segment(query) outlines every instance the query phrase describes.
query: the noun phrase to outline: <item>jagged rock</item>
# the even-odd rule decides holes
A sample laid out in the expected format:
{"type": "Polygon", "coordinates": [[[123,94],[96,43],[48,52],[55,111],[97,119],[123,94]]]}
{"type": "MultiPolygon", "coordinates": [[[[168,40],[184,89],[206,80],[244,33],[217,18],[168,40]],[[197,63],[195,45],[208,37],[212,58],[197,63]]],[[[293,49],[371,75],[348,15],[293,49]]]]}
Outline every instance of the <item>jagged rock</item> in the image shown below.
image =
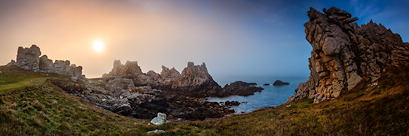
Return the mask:
{"type": "Polygon", "coordinates": [[[162,76],[160,77],[167,78],[177,78],[181,75],[180,74],[174,67],[171,69],[168,68],[164,66],[162,66],[162,71],[160,75],[162,76]]]}
{"type": "Polygon", "coordinates": [[[56,73],[62,75],[70,76],[75,78],[78,79],[83,79],[86,77],[83,77],[82,72],[82,68],[83,67],[79,66],[78,67],[74,64],[70,66],[70,61],[63,61],[57,60],[53,63],[51,59],[48,59],[48,56],[46,55],[39,57],[41,54],[40,48],[35,45],[33,45],[29,48],[27,48],[19,47],[16,62],[13,60],[9,63],[6,65],[15,65],[26,70],[28,70],[38,72],[38,71],[50,73],[56,73]]]}
{"type": "Polygon", "coordinates": [[[264,86],[270,86],[270,84],[269,83],[265,83],[265,84],[262,85],[264,86]]]}
{"type": "Polygon", "coordinates": [[[175,86],[179,87],[194,86],[199,86],[207,81],[212,80],[213,80],[209,73],[208,72],[205,63],[202,63],[202,65],[194,65],[194,63],[192,62],[188,62],[188,66],[183,70],[181,76],[180,74],[179,78],[174,85],[175,86]]]}
{"type": "Polygon", "coordinates": [[[161,125],[166,122],[166,115],[167,114],[163,113],[158,112],[157,117],[153,118],[151,121],[152,124],[157,125],[161,125]]]}
{"type": "Polygon", "coordinates": [[[123,65],[120,60],[115,60],[113,64],[113,68],[108,74],[104,74],[102,77],[120,76],[134,75],[138,75],[143,74],[139,66],[138,65],[137,61],[128,61],[123,65]]]}
{"type": "Polygon", "coordinates": [[[313,48],[311,52],[311,58],[309,58],[309,66],[311,73],[307,82],[301,83],[293,96],[289,97],[287,101],[288,102],[304,98],[315,98],[314,102],[318,102],[338,97],[343,90],[349,90],[355,87],[358,83],[364,79],[371,79],[373,83],[380,77],[382,68],[390,66],[398,66],[402,64],[408,64],[409,56],[409,44],[403,42],[399,34],[394,34],[390,29],[386,29],[383,25],[370,22],[359,27],[354,21],[359,20],[356,17],[352,18],[351,14],[346,11],[333,7],[327,10],[323,10],[325,14],[319,12],[311,7],[307,14],[310,20],[304,24],[305,28],[306,38],[313,48]]]}
{"type": "Polygon", "coordinates": [[[157,81],[158,80],[161,78],[161,75],[157,73],[152,70],[151,70],[149,71],[148,71],[146,75],[150,77],[152,79],[157,81]]]}
{"type": "Polygon", "coordinates": [[[280,81],[282,80],[277,80],[272,84],[276,86],[279,85],[288,85],[291,83],[285,82],[280,81]]]}
{"type": "Polygon", "coordinates": [[[41,54],[40,48],[38,46],[34,45],[33,44],[30,48],[26,48],[20,47],[18,49],[17,57],[15,65],[23,69],[37,72],[38,70],[39,72],[39,57],[41,54]]]}

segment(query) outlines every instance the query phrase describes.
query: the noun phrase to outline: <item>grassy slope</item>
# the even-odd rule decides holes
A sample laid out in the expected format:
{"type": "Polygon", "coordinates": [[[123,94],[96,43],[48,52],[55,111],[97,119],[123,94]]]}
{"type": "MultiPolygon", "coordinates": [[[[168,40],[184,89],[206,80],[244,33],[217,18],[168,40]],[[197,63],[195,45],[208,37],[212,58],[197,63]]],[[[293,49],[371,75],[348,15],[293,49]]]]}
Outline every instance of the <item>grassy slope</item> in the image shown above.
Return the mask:
{"type": "MultiPolygon", "coordinates": [[[[234,115],[224,118],[211,121],[179,122],[169,122],[160,126],[146,125],[149,120],[138,120],[133,118],[125,117],[103,110],[76,97],[69,95],[47,82],[42,84],[25,87],[0,93],[0,135],[18,135],[22,134],[37,135],[49,134],[80,135],[97,135],[104,134],[113,135],[130,134],[145,135],[148,130],[161,129],[166,131],[165,135],[326,135],[330,134],[337,135],[384,135],[388,134],[397,135],[409,133],[409,83],[409,67],[403,67],[399,69],[388,69],[389,73],[383,74],[378,87],[373,90],[367,91],[366,80],[352,90],[343,92],[339,98],[314,105],[312,100],[307,99],[275,107],[260,109],[248,114],[240,115],[234,115]]],[[[25,79],[22,78],[11,83],[15,83],[25,79]]],[[[25,73],[30,76],[33,73],[25,73]]],[[[1,72],[4,67],[0,67],[1,72]]]]}
{"type": "MultiPolygon", "coordinates": [[[[409,67],[404,67],[397,69],[389,69],[390,72],[383,74],[379,82],[379,87],[366,91],[368,87],[366,81],[361,82],[357,87],[349,91],[344,91],[339,98],[317,104],[313,104],[313,100],[306,99],[288,104],[284,104],[280,106],[261,109],[245,115],[235,115],[214,121],[202,122],[172,123],[176,127],[171,128],[175,130],[179,127],[192,126],[196,126],[201,129],[209,129],[208,131],[216,133],[220,135],[386,135],[390,134],[395,135],[407,135],[409,131],[409,67]]],[[[184,133],[181,129],[178,133],[184,133]]]]}

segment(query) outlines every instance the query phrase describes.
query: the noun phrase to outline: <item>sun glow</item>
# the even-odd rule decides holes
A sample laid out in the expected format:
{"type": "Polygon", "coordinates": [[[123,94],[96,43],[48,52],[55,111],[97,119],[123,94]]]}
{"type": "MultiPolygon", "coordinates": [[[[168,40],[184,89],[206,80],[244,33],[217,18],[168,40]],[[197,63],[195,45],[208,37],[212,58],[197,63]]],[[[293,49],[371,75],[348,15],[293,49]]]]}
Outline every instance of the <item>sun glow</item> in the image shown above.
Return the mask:
{"type": "Polygon", "coordinates": [[[96,52],[100,52],[103,51],[104,47],[104,43],[100,40],[95,40],[93,43],[93,48],[96,52]]]}

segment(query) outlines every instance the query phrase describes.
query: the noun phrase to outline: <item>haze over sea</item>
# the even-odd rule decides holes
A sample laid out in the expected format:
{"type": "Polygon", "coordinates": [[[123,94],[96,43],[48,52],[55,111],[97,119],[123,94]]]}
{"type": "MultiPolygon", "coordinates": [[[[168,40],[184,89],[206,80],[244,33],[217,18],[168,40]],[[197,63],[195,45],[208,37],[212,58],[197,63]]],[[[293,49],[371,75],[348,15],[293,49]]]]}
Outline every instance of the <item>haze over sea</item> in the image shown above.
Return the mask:
{"type": "Polygon", "coordinates": [[[286,76],[288,77],[280,76],[245,76],[237,77],[232,76],[230,77],[213,77],[216,82],[221,86],[224,87],[225,84],[229,84],[238,81],[250,82],[257,83],[257,85],[265,89],[260,92],[255,92],[255,95],[245,96],[232,96],[220,98],[218,97],[208,97],[207,101],[214,102],[236,101],[241,102],[248,102],[246,103],[242,103],[238,106],[231,106],[237,113],[245,112],[247,113],[252,111],[258,108],[270,106],[276,106],[285,103],[288,97],[293,95],[300,82],[305,82],[308,78],[308,76],[286,76]],[[289,85],[275,86],[271,85],[277,80],[281,80],[284,82],[288,82],[291,84],[289,85]],[[270,86],[264,86],[262,85],[269,82],[270,86]]]}

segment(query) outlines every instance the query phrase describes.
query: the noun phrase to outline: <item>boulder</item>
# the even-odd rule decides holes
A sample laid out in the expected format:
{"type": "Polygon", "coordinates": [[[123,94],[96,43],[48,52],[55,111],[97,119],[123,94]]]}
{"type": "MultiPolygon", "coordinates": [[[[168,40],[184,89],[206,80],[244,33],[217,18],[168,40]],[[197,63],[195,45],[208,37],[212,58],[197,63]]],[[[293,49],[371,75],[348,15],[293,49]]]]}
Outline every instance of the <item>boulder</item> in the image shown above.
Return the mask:
{"type": "Polygon", "coordinates": [[[284,85],[288,85],[291,83],[280,81],[282,80],[276,80],[273,84],[275,86],[284,85]]]}
{"type": "Polygon", "coordinates": [[[240,105],[240,102],[236,101],[227,101],[223,103],[227,106],[236,106],[240,105]]]}
{"type": "Polygon", "coordinates": [[[54,65],[52,60],[50,58],[49,60],[47,55],[44,55],[40,57],[39,62],[39,67],[40,71],[46,72],[48,73],[52,73],[56,72],[54,70],[54,65]]]}
{"type": "Polygon", "coordinates": [[[265,83],[265,84],[262,85],[264,86],[270,86],[270,84],[269,83],[265,83]]]}
{"type": "Polygon", "coordinates": [[[166,122],[166,115],[167,114],[163,113],[158,112],[157,117],[153,118],[151,121],[152,124],[157,125],[161,125],[166,122]]]}
{"type": "Polygon", "coordinates": [[[150,133],[165,133],[165,131],[164,130],[160,130],[156,129],[154,130],[146,132],[149,134],[150,133]]]}

